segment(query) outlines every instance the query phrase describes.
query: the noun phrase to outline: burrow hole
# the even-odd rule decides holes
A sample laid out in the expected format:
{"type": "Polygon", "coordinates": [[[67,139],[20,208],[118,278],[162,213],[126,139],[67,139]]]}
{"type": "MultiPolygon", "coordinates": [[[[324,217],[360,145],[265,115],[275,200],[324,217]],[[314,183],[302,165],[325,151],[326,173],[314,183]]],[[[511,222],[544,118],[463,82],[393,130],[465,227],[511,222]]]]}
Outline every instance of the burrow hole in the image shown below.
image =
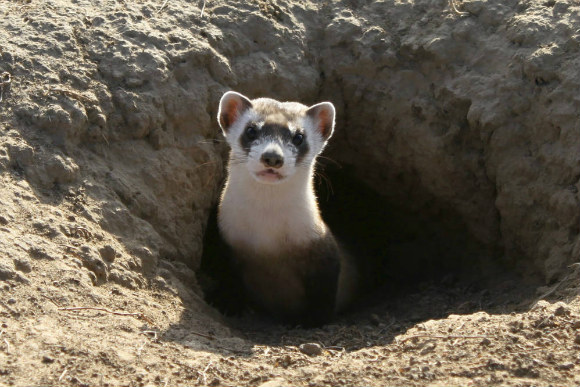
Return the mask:
{"type": "MultiPolygon", "coordinates": [[[[427,217],[412,211],[403,203],[391,203],[357,178],[353,168],[322,159],[316,179],[316,188],[323,217],[343,245],[365,265],[364,293],[350,310],[337,317],[335,324],[366,324],[370,322],[396,320],[404,322],[401,326],[455,314],[471,313],[482,310],[492,312],[508,313],[522,307],[522,300],[530,298],[536,285],[535,280],[523,278],[508,264],[502,261],[501,256],[496,250],[482,246],[469,234],[461,219],[451,211],[441,211],[439,217],[427,217]]],[[[224,303],[238,302],[228,287],[223,261],[212,248],[219,238],[215,210],[210,216],[204,242],[205,246],[199,278],[206,295],[211,294],[207,301],[225,314],[230,314],[224,303]]],[[[266,332],[278,324],[251,313],[227,317],[233,326],[254,332],[259,341],[273,342],[266,332]]]]}

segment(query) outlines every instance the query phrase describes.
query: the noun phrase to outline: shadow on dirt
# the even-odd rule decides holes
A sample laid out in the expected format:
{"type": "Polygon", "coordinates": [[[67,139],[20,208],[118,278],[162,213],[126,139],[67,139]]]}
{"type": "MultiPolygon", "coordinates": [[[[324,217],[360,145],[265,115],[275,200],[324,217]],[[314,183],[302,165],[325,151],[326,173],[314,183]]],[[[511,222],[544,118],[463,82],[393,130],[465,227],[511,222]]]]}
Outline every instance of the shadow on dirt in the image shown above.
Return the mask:
{"type": "MultiPolygon", "coordinates": [[[[362,261],[365,272],[365,293],[351,310],[341,315],[332,323],[316,329],[283,326],[246,310],[241,316],[225,318],[226,323],[241,337],[256,345],[285,346],[297,346],[304,343],[315,342],[327,348],[350,351],[366,347],[391,343],[395,337],[421,322],[446,317],[451,314],[466,314],[478,311],[506,314],[528,308],[538,284],[535,278],[522,278],[492,249],[482,246],[468,235],[460,220],[451,209],[443,215],[444,219],[430,219],[390,204],[368,187],[352,178],[349,169],[328,163],[317,179],[317,189],[323,217],[348,250],[362,261]]],[[[206,245],[199,278],[205,290],[211,292],[221,286],[217,302],[218,309],[230,304],[238,305],[244,301],[236,297],[239,293],[228,288],[227,274],[224,270],[225,261],[219,261],[219,252],[214,248],[218,241],[216,219],[210,219],[205,241],[206,245]]]]}

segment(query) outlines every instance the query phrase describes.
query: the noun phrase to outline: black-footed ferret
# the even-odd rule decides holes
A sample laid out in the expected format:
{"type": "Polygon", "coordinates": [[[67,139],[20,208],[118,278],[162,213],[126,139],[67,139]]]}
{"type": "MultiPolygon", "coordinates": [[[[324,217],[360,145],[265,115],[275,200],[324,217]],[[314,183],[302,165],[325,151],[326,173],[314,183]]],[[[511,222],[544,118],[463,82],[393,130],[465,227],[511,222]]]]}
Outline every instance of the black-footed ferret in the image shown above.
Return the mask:
{"type": "Polygon", "coordinates": [[[330,320],[336,312],[346,307],[355,292],[357,277],[356,269],[346,253],[341,249],[328,227],[321,218],[313,186],[313,179],[316,157],[323,149],[334,131],[335,109],[331,102],[323,102],[310,107],[294,102],[281,102],[266,98],[250,100],[241,94],[231,91],[224,94],[220,102],[218,120],[231,150],[226,181],[218,211],[218,223],[221,236],[229,246],[248,297],[257,306],[271,315],[292,323],[307,325],[319,325],[330,320]]]}

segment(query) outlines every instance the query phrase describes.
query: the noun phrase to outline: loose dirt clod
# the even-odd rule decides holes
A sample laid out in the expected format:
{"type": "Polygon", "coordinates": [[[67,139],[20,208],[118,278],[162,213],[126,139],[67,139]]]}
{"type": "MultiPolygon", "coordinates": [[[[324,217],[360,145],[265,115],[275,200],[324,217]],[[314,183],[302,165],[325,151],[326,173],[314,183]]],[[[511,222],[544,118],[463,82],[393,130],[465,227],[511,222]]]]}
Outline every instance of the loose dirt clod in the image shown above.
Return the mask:
{"type": "Polygon", "coordinates": [[[299,347],[300,352],[301,352],[309,356],[317,356],[321,354],[322,352],[322,348],[319,344],[315,343],[304,343],[306,344],[301,344],[299,347]]]}

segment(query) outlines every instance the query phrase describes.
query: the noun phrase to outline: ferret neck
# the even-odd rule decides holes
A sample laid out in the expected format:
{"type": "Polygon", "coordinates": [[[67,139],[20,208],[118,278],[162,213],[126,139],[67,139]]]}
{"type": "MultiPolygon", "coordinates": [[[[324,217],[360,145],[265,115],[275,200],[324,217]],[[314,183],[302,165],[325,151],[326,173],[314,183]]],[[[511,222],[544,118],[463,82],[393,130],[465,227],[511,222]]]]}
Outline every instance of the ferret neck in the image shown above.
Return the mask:
{"type": "Polygon", "coordinates": [[[278,184],[266,184],[258,182],[243,165],[230,165],[228,180],[225,194],[239,195],[246,197],[248,201],[255,203],[257,201],[262,205],[269,208],[278,207],[282,210],[291,211],[299,211],[304,210],[319,219],[319,212],[316,198],[313,187],[313,167],[299,169],[290,177],[285,181],[278,184]]]}

